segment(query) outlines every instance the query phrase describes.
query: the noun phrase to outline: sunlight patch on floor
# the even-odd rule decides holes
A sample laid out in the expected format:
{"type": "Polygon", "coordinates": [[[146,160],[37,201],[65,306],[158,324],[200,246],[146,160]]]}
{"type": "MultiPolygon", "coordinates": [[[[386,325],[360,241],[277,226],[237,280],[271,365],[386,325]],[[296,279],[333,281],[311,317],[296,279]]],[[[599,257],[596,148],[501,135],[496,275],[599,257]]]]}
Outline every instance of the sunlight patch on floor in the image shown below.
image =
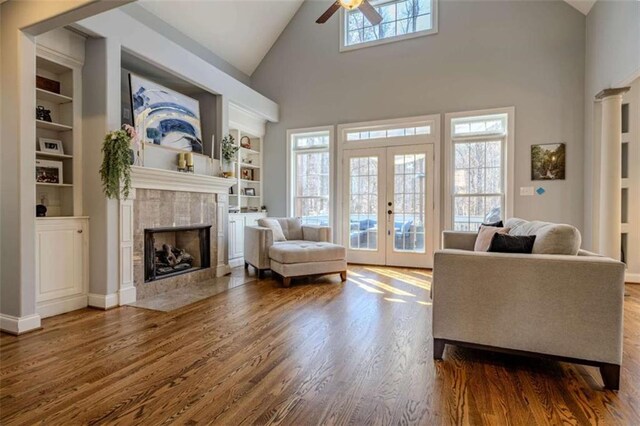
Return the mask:
{"type": "Polygon", "coordinates": [[[430,290],[431,286],[430,282],[416,278],[406,274],[395,271],[378,268],[365,268],[368,270],[375,273],[400,281],[409,285],[412,285],[426,290],[430,290]]]}
{"type": "Polygon", "coordinates": [[[384,297],[384,300],[391,301],[389,302],[402,303],[406,303],[406,301],[401,299],[393,298],[384,297]]]}
{"type": "Polygon", "coordinates": [[[394,287],[390,285],[371,278],[364,278],[364,281],[367,283],[383,289],[394,294],[402,296],[417,297],[413,294],[405,291],[394,287]]]}
{"type": "Polygon", "coordinates": [[[376,289],[358,281],[352,278],[348,278],[348,281],[350,281],[354,283],[359,287],[368,292],[373,293],[381,294],[385,294],[383,291],[376,289]]]}
{"type": "Polygon", "coordinates": [[[415,301],[419,304],[427,306],[431,306],[432,304],[431,302],[419,301],[415,301]]]}

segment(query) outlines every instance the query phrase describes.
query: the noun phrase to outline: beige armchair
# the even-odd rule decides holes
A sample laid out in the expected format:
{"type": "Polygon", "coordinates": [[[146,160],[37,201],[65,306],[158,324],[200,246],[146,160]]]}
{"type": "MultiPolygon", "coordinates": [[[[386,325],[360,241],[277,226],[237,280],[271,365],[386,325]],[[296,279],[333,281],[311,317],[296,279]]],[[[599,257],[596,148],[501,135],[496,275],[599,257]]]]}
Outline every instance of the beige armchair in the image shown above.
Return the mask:
{"type": "Polygon", "coordinates": [[[433,315],[434,359],[442,359],[445,344],[451,344],[554,359],[599,367],[605,386],[618,390],[622,350],[624,275],[624,263],[581,250],[575,255],[490,253],[473,251],[476,234],[465,232],[445,232],[443,236],[443,250],[435,252],[432,289],[433,315]]]}
{"type": "Polygon", "coordinates": [[[285,241],[274,241],[274,234],[271,228],[264,226],[253,226],[245,227],[245,239],[244,243],[245,269],[252,265],[258,272],[258,277],[263,278],[265,270],[271,270],[282,277],[285,286],[289,286],[292,278],[314,275],[321,275],[333,273],[340,273],[342,280],[346,280],[346,253],[344,247],[331,243],[331,227],[321,226],[302,225],[298,218],[274,218],[280,224],[285,241]]]}

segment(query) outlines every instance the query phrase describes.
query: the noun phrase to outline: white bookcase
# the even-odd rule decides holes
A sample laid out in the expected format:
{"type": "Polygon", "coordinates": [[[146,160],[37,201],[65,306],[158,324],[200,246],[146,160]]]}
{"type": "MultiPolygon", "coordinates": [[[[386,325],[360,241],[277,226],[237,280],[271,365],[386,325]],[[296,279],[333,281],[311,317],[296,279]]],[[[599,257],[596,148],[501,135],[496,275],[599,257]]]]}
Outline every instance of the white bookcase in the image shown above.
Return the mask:
{"type": "Polygon", "coordinates": [[[640,282],[640,78],[631,85],[631,89],[623,96],[622,113],[622,189],[621,199],[622,205],[621,228],[622,234],[621,239],[623,260],[627,265],[626,281],[631,282],[640,282]]]}

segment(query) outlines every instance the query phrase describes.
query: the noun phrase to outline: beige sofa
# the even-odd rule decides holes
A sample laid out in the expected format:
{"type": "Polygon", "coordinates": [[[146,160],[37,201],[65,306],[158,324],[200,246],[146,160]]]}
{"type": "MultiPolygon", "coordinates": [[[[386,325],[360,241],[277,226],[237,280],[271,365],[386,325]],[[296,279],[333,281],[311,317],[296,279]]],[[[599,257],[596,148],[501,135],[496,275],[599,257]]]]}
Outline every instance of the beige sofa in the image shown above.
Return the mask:
{"type": "Polygon", "coordinates": [[[445,343],[555,359],[563,361],[598,366],[606,387],[618,390],[622,352],[624,273],[624,263],[578,249],[580,242],[574,240],[577,230],[542,222],[528,222],[512,218],[504,224],[513,235],[536,235],[533,254],[518,254],[474,252],[476,233],[462,232],[444,232],[443,237],[443,250],[435,252],[432,289],[433,316],[434,359],[442,359],[445,343]],[[573,254],[544,254],[550,251],[574,250],[573,254]],[[562,237],[572,241],[562,244],[562,237]]]}
{"type": "Polygon", "coordinates": [[[274,230],[266,226],[253,226],[245,227],[244,253],[245,259],[245,268],[252,266],[257,269],[260,278],[264,277],[264,271],[270,270],[281,276],[285,287],[289,286],[292,278],[339,273],[343,282],[346,280],[346,272],[347,268],[345,247],[331,243],[331,228],[326,226],[318,226],[302,225],[298,218],[270,218],[265,220],[277,221],[285,240],[281,241],[274,240],[274,230]]]}

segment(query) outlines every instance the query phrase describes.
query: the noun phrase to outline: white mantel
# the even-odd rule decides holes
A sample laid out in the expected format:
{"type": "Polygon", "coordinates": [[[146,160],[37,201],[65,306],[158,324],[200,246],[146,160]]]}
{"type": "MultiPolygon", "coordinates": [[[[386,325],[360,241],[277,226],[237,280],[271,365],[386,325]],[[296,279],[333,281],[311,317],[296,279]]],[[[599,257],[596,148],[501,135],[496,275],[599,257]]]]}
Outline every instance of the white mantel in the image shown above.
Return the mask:
{"type": "Polygon", "coordinates": [[[143,189],[151,189],[171,191],[196,192],[206,193],[229,194],[229,189],[234,183],[233,179],[189,173],[160,169],[136,166],[131,166],[131,174],[132,188],[143,189]]]}

